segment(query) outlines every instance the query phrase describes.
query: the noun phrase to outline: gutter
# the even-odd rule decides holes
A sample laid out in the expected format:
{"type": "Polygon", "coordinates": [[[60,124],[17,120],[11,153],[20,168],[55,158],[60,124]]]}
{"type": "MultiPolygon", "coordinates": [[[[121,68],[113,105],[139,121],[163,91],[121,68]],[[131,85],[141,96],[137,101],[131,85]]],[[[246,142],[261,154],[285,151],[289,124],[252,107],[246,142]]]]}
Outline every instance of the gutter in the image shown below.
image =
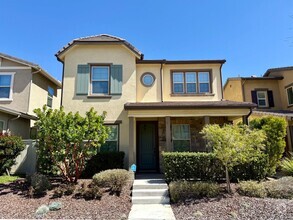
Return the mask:
{"type": "Polygon", "coordinates": [[[163,66],[164,62],[165,61],[161,62],[160,71],[160,78],[161,84],[160,87],[161,85],[160,91],[161,89],[160,93],[161,91],[161,102],[163,102],[163,66]]]}
{"type": "MultiPolygon", "coordinates": [[[[223,64],[222,62],[220,68],[220,72],[221,86],[221,96],[222,96],[221,100],[225,99],[224,98],[223,94],[223,90],[222,77],[222,68],[223,64]]],[[[211,79],[210,78],[210,80],[211,80],[211,79]]]]}
{"type": "Polygon", "coordinates": [[[252,108],[250,108],[250,111],[248,115],[244,117],[246,117],[246,125],[248,125],[248,119],[249,117],[252,113],[252,108]]]}

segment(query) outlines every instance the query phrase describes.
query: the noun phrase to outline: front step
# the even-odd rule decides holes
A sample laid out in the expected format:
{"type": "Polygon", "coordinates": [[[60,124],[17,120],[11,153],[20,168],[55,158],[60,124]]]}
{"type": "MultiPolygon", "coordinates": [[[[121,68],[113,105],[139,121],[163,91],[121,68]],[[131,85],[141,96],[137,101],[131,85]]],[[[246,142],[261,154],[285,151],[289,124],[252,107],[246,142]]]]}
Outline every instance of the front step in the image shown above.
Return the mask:
{"type": "Polygon", "coordinates": [[[148,196],[168,196],[168,189],[135,189],[132,191],[132,195],[133,197],[148,196]]]}
{"type": "Polygon", "coordinates": [[[132,197],[132,204],[169,204],[170,202],[170,198],[167,196],[134,196],[136,197],[132,197]]]}
{"type": "Polygon", "coordinates": [[[152,179],[154,180],[150,179],[152,180],[135,180],[133,186],[133,190],[144,189],[168,189],[168,187],[164,180],[152,179]]]}

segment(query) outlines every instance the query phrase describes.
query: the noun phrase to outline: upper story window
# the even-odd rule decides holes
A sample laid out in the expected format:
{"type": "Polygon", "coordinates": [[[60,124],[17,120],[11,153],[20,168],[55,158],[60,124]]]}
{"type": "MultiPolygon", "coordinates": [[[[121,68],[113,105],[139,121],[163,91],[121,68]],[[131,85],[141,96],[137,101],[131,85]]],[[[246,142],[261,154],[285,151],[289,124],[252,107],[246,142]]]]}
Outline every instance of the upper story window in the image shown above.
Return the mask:
{"type": "Polygon", "coordinates": [[[252,102],[255,103],[260,108],[265,108],[274,107],[274,103],[273,92],[272,90],[264,89],[256,89],[252,91],[251,90],[252,102]]]}
{"type": "Polygon", "coordinates": [[[267,92],[268,91],[257,91],[257,103],[259,107],[268,107],[267,92]]]}
{"type": "Polygon", "coordinates": [[[144,73],[141,77],[141,81],[144,86],[148,87],[152,86],[155,80],[155,76],[151,73],[147,72],[148,73],[144,73]]]}
{"type": "Polygon", "coordinates": [[[14,73],[0,73],[0,100],[10,100],[12,99],[13,87],[13,83],[14,73]]]}
{"type": "Polygon", "coordinates": [[[48,86],[48,91],[47,102],[47,106],[52,108],[53,103],[54,89],[52,87],[48,86]]]}
{"type": "Polygon", "coordinates": [[[211,91],[210,72],[206,71],[173,71],[172,74],[172,89],[173,94],[200,94],[211,93],[211,91]]]}
{"type": "Polygon", "coordinates": [[[91,94],[109,94],[109,66],[92,66],[91,77],[91,94]]]}
{"type": "Polygon", "coordinates": [[[289,87],[286,89],[287,91],[288,105],[290,105],[288,106],[293,105],[293,86],[292,86],[290,87],[289,87]]]}

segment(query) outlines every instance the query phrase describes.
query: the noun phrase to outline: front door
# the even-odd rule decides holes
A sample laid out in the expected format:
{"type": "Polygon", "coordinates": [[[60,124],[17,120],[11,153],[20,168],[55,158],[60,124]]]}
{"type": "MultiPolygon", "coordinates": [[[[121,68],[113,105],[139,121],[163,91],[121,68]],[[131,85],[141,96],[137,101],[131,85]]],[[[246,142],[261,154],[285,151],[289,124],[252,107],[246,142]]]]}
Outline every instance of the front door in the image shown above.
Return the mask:
{"type": "Polygon", "coordinates": [[[157,122],[145,121],[147,122],[137,122],[137,153],[138,171],[157,171],[158,167],[158,154],[157,137],[158,133],[157,132],[157,122]]]}

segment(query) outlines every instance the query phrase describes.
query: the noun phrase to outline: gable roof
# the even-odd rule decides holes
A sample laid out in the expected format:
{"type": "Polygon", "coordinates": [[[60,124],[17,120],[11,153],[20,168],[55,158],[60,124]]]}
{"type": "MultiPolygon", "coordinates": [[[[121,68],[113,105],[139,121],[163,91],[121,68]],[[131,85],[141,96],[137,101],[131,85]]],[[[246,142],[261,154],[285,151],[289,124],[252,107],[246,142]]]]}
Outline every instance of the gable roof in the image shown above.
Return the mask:
{"type": "Polygon", "coordinates": [[[21,112],[8,108],[1,106],[0,107],[0,112],[1,112],[12,115],[17,116],[24,118],[33,120],[37,120],[38,118],[36,116],[21,112]]]}
{"type": "Polygon", "coordinates": [[[293,70],[293,66],[290,66],[286,67],[281,67],[275,68],[271,68],[266,71],[263,76],[265,77],[270,76],[268,75],[272,72],[284,71],[289,70],[293,70]]]}
{"type": "Polygon", "coordinates": [[[43,75],[44,77],[48,79],[60,88],[61,88],[61,82],[56,79],[53,77],[38,65],[34,63],[18,58],[7,54],[1,53],[0,52],[0,57],[2,57],[2,58],[16,62],[30,67],[38,71],[37,73],[39,73],[43,75]]]}
{"type": "Polygon", "coordinates": [[[75,39],[70,42],[58,51],[55,55],[60,62],[60,55],[64,53],[66,51],[72,46],[76,44],[80,44],[97,43],[107,43],[120,44],[124,45],[128,48],[141,59],[143,58],[143,54],[136,48],[131,44],[129,42],[122,38],[106,34],[99,34],[101,35],[96,35],[78,38],[75,39]]]}

